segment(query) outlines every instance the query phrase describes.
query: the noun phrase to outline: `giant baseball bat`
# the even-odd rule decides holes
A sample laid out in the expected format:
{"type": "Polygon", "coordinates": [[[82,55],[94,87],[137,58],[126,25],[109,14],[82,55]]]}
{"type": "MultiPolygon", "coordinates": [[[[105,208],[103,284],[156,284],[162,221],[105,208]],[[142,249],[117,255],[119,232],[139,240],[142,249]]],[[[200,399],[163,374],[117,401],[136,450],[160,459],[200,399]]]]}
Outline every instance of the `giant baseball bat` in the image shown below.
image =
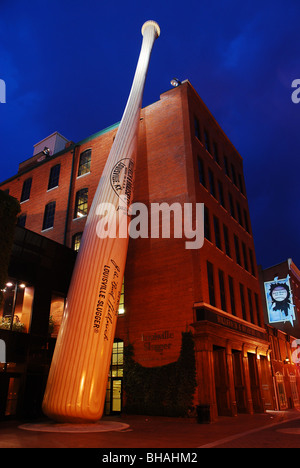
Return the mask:
{"type": "Polygon", "coordinates": [[[67,297],[66,305],[55,348],[43,401],[43,411],[50,418],[60,422],[96,422],[102,417],[119,304],[128,246],[128,227],[130,218],[128,211],[132,198],[139,123],[143,92],[151,53],[154,42],[160,34],[160,28],[155,21],[147,21],[142,28],[143,41],[135,74],[128,100],[112,147],[105,166],[87,218],[67,297]]]}

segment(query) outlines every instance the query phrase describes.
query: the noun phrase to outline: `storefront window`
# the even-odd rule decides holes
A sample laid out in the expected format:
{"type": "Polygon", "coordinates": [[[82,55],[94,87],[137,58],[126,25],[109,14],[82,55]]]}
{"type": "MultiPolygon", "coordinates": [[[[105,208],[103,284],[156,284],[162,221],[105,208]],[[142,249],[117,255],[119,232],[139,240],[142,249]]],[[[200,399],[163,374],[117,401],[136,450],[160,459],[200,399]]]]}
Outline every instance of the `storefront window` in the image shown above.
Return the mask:
{"type": "Polygon", "coordinates": [[[29,333],[31,320],[33,297],[34,299],[34,288],[20,281],[11,280],[7,283],[3,292],[3,300],[0,312],[0,329],[4,329],[9,330],[26,333],[29,333]]]}
{"type": "Polygon", "coordinates": [[[284,380],[283,376],[280,372],[276,372],[276,380],[278,392],[279,408],[281,409],[285,409],[288,407],[287,402],[286,394],[285,391],[284,380]]]}
{"type": "Polygon", "coordinates": [[[56,338],[60,327],[64,310],[65,304],[65,297],[61,295],[54,293],[52,295],[49,322],[49,333],[51,337],[56,338]]]}
{"type": "Polygon", "coordinates": [[[290,374],[290,382],[292,397],[294,405],[295,406],[299,406],[299,398],[297,386],[296,379],[296,375],[292,374],[290,374]]]}

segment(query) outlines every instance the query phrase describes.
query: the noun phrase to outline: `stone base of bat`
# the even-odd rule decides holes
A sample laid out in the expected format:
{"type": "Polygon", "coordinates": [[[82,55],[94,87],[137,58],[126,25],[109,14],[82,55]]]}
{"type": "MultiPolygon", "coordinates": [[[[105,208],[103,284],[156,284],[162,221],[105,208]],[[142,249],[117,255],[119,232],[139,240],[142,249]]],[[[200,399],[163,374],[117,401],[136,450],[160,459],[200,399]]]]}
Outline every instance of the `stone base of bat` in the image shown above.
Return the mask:
{"type": "Polygon", "coordinates": [[[124,431],[129,428],[129,425],[124,423],[113,421],[101,421],[94,423],[83,424],[63,423],[58,423],[53,421],[49,421],[37,423],[28,423],[18,426],[18,428],[23,430],[40,432],[55,433],[89,433],[106,432],[117,431],[119,432],[124,431]]]}

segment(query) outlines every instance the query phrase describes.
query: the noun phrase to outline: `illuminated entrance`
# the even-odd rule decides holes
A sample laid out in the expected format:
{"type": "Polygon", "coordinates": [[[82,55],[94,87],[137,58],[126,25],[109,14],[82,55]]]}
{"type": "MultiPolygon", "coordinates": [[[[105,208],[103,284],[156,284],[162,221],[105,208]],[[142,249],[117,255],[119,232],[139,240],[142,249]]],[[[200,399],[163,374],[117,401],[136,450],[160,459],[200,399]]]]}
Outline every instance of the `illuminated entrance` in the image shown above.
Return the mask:
{"type": "Polygon", "coordinates": [[[111,364],[106,393],[105,410],[105,414],[117,414],[121,413],[122,409],[122,385],[123,377],[124,355],[124,342],[116,339],[113,345],[111,364]]]}

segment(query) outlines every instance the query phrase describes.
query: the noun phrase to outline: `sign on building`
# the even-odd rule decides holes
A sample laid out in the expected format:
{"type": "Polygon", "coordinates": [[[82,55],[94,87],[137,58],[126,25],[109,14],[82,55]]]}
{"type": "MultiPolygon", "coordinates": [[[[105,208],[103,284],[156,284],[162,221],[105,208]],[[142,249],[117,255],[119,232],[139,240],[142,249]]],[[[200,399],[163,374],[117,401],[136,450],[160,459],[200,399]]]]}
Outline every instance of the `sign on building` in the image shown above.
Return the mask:
{"type": "Polygon", "coordinates": [[[267,282],[264,283],[266,301],[268,313],[269,323],[290,322],[293,327],[294,325],[295,317],[295,313],[293,301],[293,297],[290,284],[290,277],[288,274],[287,277],[283,279],[279,279],[276,276],[273,281],[267,282]]]}

